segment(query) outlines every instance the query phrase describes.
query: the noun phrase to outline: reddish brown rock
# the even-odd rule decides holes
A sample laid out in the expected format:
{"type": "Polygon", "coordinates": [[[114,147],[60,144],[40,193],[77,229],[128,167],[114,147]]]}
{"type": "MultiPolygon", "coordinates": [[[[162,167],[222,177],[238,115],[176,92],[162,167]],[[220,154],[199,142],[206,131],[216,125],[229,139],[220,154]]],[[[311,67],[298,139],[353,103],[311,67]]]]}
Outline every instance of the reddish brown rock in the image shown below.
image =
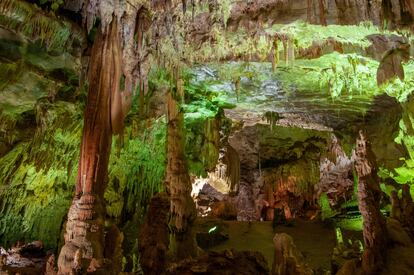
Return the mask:
{"type": "Polygon", "coordinates": [[[140,231],[139,241],[140,261],[141,266],[145,274],[159,274],[165,270],[166,258],[169,245],[169,238],[168,221],[170,206],[169,197],[164,193],[159,193],[152,198],[145,219],[144,223],[140,231]]]}
{"type": "Polygon", "coordinates": [[[388,237],[385,220],[380,211],[380,200],[382,192],[379,186],[379,180],[376,169],[375,158],[371,151],[365,135],[360,131],[357,141],[353,159],[355,162],[355,167],[358,177],[358,199],[360,211],[363,218],[363,233],[365,246],[362,258],[362,269],[367,274],[376,274],[385,264],[388,241],[388,237]]]}

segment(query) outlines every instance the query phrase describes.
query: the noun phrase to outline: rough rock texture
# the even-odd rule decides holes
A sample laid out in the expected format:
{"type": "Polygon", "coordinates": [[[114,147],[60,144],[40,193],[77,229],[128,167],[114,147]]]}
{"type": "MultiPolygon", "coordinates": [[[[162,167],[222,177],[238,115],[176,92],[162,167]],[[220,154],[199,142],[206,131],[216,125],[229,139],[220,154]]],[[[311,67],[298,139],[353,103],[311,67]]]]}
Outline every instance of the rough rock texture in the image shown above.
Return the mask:
{"type": "Polygon", "coordinates": [[[159,193],[152,198],[148,209],[144,223],[141,228],[138,244],[139,244],[140,258],[140,263],[145,274],[159,274],[165,270],[166,258],[169,245],[169,238],[168,221],[170,205],[170,199],[165,193],[159,193]]]}
{"type": "Polygon", "coordinates": [[[112,22],[110,31],[106,33],[98,32],[92,51],[88,77],[89,83],[88,102],[85,112],[84,128],[81,149],[80,161],[75,193],[75,197],[69,210],[65,236],[65,244],[62,249],[58,260],[59,274],[71,274],[71,272],[96,272],[99,268],[103,273],[105,240],[104,233],[104,221],[105,209],[103,203],[103,195],[107,181],[109,156],[112,137],[111,118],[111,94],[114,89],[118,92],[121,73],[120,54],[120,44],[116,22],[112,22]]]}
{"type": "Polygon", "coordinates": [[[358,24],[365,21],[371,21],[377,25],[382,25],[383,19],[387,19],[390,28],[402,27],[406,27],[412,24],[414,16],[414,4],[408,0],[403,0],[401,6],[400,1],[386,0],[343,0],[327,1],[305,0],[261,0],[257,1],[245,2],[238,1],[232,8],[231,15],[228,21],[228,25],[234,28],[242,26],[252,29],[257,28],[257,24],[261,25],[265,23],[289,23],[297,20],[301,20],[318,24],[352,24],[358,24]]]}
{"type": "Polygon", "coordinates": [[[170,212],[170,220],[169,222],[173,237],[171,246],[175,257],[180,260],[189,257],[197,255],[197,247],[192,229],[192,225],[196,217],[196,211],[195,204],[191,196],[192,187],[186,160],[184,144],[184,114],[179,110],[177,101],[181,101],[183,94],[183,87],[180,86],[177,80],[177,93],[173,95],[171,91],[167,96],[168,123],[167,130],[167,166],[165,183],[167,188],[167,192],[171,199],[170,212]]]}
{"type": "Polygon", "coordinates": [[[188,275],[192,274],[233,275],[269,274],[267,273],[269,272],[267,263],[263,255],[257,252],[244,251],[240,252],[233,250],[227,250],[223,252],[210,252],[207,254],[196,259],[192,259],[181,262],[177,264],[173,264],[169,269],[168,267],[166,274],[177,274],[188,275]]]}
{"type": "Polygon", "coordinates": [[[410,45],[407,43],[398,43],[398,41],[396,45],[385,53],[381,61],[377,71],[377,84],[381,85],[397,77],[403,81],[405,78],[404,69],[401,63],[408,61],[410,57],[410,45]]]}
{"type": "Polygon", "coordinates": [[[338,10],[338,23],[343,24],[357,24],[362,21],[367,21],[371,20],[374,24],[379,25],[381,24],[381,0],[376,0],[372,1],[366,0],[335,0],[336,5],[338,10]]]}
{"type": "Polygon", "coordinates": [[[372,44],[366,49],[366,54],[371,57],[378,61],[381,61],[386,53],[391,50],[400,49],[400,51],[404,52],[403,56],[409,56],[409,49],[407,49],[409,45],[407,40],[401,36],[392,34],[393,35],[378,34],[368,35],[367,38],[372,44]]]}
{"type": "MultiPolygon", "coordinates": [[[[36,115],[40,117],[40,106],[50,104],[60,100],[71,100],[79,81],[78,70],[80,70],[80,58],[76,54],[79,48],[74,49],[75,53],[65,52],[58,52],[52,53],[20,34],[16,34],[13,30],[5,29],[0,24],[0,145],[0,158],[4,155],[20,142],[31,140],[37,124],[36,115]]],[[[44,128],[47,121],[39,121],[40,126],[44,128]]]]}
{"type": "Polygon", "coordinates": [[[335,206],[342,202],[346,201],[352,197],[354,184],[352,171],[353,169],[353,163],[347,156],[343,150],[336,136],[332,135],[330,144],[328,150],[327,157],[323,157],[321,160],[320,171],[320,181],[316,188],[318,198],[322,193],[326,193],[329,199],[331,206],[335,206]]]}
{"type": "Polygon", "coordinates": [[[278,233],[274,236],[273,241],[275,248],[274,256],[274,260],[271,274],[276,275],[309,275],[314,274],[312,270],[303,262],[303,256],[300,252],[295,245],[292,237],[287,234],[283,233],[278,233]]]}
{"type": "Polygon", "coordinates": [[[402,146],[394,142],[394,140],[398,134],[399,130],[399,123],[403,114],[403,110],[400,103],[395,99],[386,95],[382,95],[375,98],[367,115],[364,122],[364,126],[360,125],[354,125],[357,127],[365,127],[370,140],[371,148],[375,156],[376,162],[379,167],[387,167],[387,169],[393,169],[402,165],[401,157],[407,157],[407,150],[402,146]],[[383,111],[387,109],[387,113],[383,111]]]}
{"type": "Polygon", "coordinates": [[[319,164],[321,155],[325,150],[329,135],[325,132],[295,128],[274,127],[272,131],[270,126],[258,124],[254,126],[247,126],[232,135],[229,139],[231,146],[237,151],[240,158],[241,171],[240,186],[237,194],[231,198],[238,211],[238,220],[258,220],[262,218],[271,220],[274,207],[283,208],[286,212],[290,212],[289,216],[301,215],[305,203],[309,205],[314,203],[314,187],[319,181],[319,164]],[[263,208],[268,207],[267,211],[263,208]]]}
{"type": "Polygon", "coordinates": [[[388,244],[388,236],[384,217],[380,211],[380,203],[381,191],[379,185],[379,179],[376,172],[375,159],[371,151],[368,143],[364,134],[360,131],[353,157],[355,163],[355,167],[358,177],[358,196],[359,208],[363,218],[363,231],[365,246],[362,258],[362,269],[367,274],[375,274],[385,265],[385,255],[388,244]]]}
{"type": "Polygon", "coordinates": [[[363,248],[362,242],[358,239],[344,237],[340,228],[336,228],[337,240],[337,244],[333,251],[331,263],[332,273],[335,274],[339,271],[343,272],[340,274],[352,274],[350,273],[343,273],[349,270],[351,268],[355,268],[360,264],[360,260],[363,248]]]}
{"type": "Polygon", "coordinates": [[[43,246],[43,243],[39,241],[37,241],[27,244],[17,244],[7,251],[0,247],[0,274],[40,274],[45,273],[51,275],[55,272],[54,269],[54,256],[49,253],[46,253],[43,246]]]}
{"type": "Polygon", "coordinates": [[[399,27],[402,28],[410,28],[410,26],[413,31],[414,25],[413,27],[414,17],[414,3],[410,0],[404,0],[400,1],[392,0],[383,0],[382,2],[384,19],[386,19],[389,27],[394,29],[399,27]]]}
{"type": "Polygon", "coordinates": [[[414,204],[410,192],[410,187],[407,183],[402,186],[402,195],[400,199],[396,191],[391,192],[391,200],[392,208],[390,217],[398,221],[405,229],[408,233],[410,237],[414,240],[414,204]]]}
{"type": "Polygon", "coordinates": [[[390,274],[411,274],[414,269],[414,243],[410,237],[407,228],[402,225],[398,220],[391,218],[387,218],[387,230],[389,235],[390,246],[386,253],[386,257],[387,261],[385,265],[379,274],[383,275],[390,274]]]}

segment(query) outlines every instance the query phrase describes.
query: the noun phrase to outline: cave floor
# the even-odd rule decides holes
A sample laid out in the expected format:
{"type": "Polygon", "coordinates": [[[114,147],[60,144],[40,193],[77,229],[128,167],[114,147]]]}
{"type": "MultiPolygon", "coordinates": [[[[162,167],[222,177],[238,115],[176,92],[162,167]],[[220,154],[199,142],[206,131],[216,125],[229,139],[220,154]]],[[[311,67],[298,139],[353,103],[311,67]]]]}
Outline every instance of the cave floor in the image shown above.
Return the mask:
{"type": "Polygon", "coordinates": [[[262,253],[268,262],[270,269],[273,262],[273,258],[274,248],[272,239],[275,233],[286,233],[293,237],[295,244],[304,256],[306,261],[311,268],[315,270],[320,269],[326,269],[330,270],[331,255],[336,242],[335,232],[333,228],[319,221],[315,221],[295,220],[294,224],[289,226],[279,225],[273,231],[272,222],[263,222],[257,221],[253,222],[229,221],[224,222],[228,227],[229,239],[224,242],[209,249],[212,251],[221,251],[227,249],[234,249],[240,251],[244,250],[257,251],[262,253]]]}

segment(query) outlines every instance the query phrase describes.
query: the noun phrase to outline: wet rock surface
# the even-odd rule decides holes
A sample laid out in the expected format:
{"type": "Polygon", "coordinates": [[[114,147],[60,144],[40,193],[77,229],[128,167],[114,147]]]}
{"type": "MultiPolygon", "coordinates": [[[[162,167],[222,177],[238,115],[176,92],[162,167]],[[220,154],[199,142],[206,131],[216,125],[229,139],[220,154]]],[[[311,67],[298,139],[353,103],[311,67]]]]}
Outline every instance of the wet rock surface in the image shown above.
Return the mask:
{"type": "Polygon", "coordinates": [[[268,274],[269,270],[268,269],[267,263],[263,255],[257,252],[245,251],[240,252],[233,250],[226,250],[222,252],[210,252],[207,254],[196,259],[191,259],[175,264],[168,268],[166,274],[181,274],[185,275],[190,274],[210,274],[215,275],[221,274],[234,275],[268,274]]]}
{"type": "Polygon", "coordinates": [[[53,262],[51,267],[47,263],[53,256],[52,252],[46,252],[43,246],[43,243],[39,241],[36,241],[31,243],[25,244],[18,243],[7,251],[0,247],[0,274],[19,274],[26,275],[41,274],[45,274],[46,268],[52,273],[54,269],[53,262]]]}
{"type": "Polygon", "coordinates": [[[222,219],[212,218],[208,218],[204,219],[198,219],[195,225],[196,237],[197,243],[200,248],[204,249],[208,249],[212,247],[220,244],[229,239],[229,234],[228,225],[224,223],[222,219]]]}
{"type": "Polygon", "coordinates": [[[256,220],[273,218],[265,213],[271,211],[281,200],[289,206],[292,215],[302,215],[305,202],[308,206],[313,204],[315,186],[319,181],[319,160],[327,145],[328,133],[297,128],[288,128],[276,126],[271,130],[269,126],[261,125],[251,127],[246,127],[229,138],[229,142],[239,154],[241,166],[241,180],[238,194],[232,198],[238,211],[238,220],[256,220]],[[269,207],[267,211],[262,208],[269,207]]]}

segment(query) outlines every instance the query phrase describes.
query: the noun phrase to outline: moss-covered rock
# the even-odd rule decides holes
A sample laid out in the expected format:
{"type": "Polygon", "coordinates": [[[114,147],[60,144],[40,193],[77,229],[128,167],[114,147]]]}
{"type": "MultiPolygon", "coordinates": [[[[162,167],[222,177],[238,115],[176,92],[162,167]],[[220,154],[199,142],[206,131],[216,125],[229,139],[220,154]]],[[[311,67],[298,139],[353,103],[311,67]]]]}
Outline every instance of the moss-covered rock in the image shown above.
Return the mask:
{"type": "Polygon", "coordinates": [[[43,119],[49,119],[46,132],[42,132],[42,128],[38,128],[32,134],[33,140],[21,142],[0,159],[0,181],[1,185],[0,194],[1,207],[0,216],[0,233],[2,244],[8,246],[18,240],[27,241],[42,240],[47,248],[56,248],[60,238],[61,227],[72,198],[72,191],[76,176],[78,152],[79,152],[81,127],[79,110],[70,103],[61,102],[48,109],[48,114],[44,115],[43,119]]]}

